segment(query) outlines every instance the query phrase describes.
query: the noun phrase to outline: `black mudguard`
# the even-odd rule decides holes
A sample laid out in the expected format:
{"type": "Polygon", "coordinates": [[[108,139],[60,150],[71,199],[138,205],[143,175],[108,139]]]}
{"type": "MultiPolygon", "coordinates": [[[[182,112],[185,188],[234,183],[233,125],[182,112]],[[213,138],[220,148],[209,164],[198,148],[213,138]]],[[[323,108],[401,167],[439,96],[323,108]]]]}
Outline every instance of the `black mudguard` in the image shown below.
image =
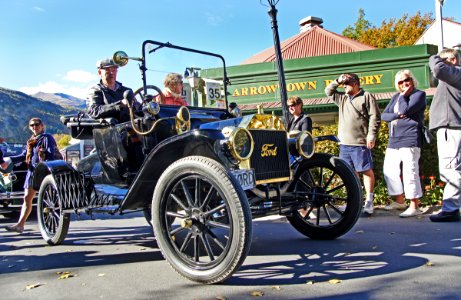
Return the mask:
{"type": "Polygon", "coordinates": [[[167,167],[174,162],[187,156],[198,155],[211,158],[217,161],[221,161],[214,151],[215,141],[223,138],[216,136],[216,131],[202,131],[196,130],[167,139],[162,142],[150,152],[147,158],[142,165],[121,205],[120,210],[143,208],[151,202],[156,183],[158,179],[167,167]]]}
{"type": "Polygon", "coordinates": [[[55,160],[53,161],[49,161],[43,162],[39,164],[35,167],[32,184],[33,189],[38,191],[43,180],[47,175],[51,174],[55,177],[58,174],[64,172],[75,172],[74,168],[66,162],[62,160],[55,160]]]}

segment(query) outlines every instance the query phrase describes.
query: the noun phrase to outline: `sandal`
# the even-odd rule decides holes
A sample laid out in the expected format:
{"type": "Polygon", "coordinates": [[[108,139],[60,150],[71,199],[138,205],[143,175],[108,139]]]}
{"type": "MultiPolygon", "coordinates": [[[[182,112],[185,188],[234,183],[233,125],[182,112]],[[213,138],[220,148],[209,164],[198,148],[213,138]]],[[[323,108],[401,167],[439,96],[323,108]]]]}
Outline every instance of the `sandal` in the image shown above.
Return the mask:
{"type": "Polygon", "coordinates": [[[5,227],[6,231],[19,233],[19,234],[23,233],[24,229],[14,225],[10,225],[5,227]]]}

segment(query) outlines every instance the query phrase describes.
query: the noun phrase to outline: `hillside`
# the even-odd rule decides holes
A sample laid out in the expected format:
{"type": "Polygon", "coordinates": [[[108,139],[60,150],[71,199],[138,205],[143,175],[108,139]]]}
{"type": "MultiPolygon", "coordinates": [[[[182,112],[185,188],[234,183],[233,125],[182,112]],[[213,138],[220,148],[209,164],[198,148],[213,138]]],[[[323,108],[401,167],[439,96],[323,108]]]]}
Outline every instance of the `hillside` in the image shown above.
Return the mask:
{"type": "Polygon", "coordinates": [[[58,133],[69,133],[68,129],[58,120],[61,115],[73,114],[81,110],[77,108],[72,109],[63,107],[59,105],[30,96],[21,92],[7,89],[0,87],[0,137],[5,138],[8,143],[24,143],[30,137],[31,133],[28,127],[28,120],[33,117],[38,117],[42,119],[46,126],[46,132],[53,134],[58,133]]]}
{"type": "Polygon", "coordinates": [[[61,93],[49,93],[39,92],[30,96],[54,103],[67,108],[76,109],[80,110],[85,108],[86,104],[85,100],[61,93]]]}

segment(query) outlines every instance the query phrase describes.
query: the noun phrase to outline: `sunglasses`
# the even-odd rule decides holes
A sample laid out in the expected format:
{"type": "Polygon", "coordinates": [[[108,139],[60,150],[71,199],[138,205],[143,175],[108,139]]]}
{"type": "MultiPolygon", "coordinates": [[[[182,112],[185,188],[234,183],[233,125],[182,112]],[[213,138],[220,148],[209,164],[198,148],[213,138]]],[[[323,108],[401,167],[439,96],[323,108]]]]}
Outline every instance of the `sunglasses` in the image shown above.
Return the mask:
{"type": "Polygon", "coordinates": [[[399,86],[400,85],[404,83],[405,82],[407,83],[413,80],[409,77],[405,79],[397,82],[399,86]]]}
{"type": "Polygon", "coordinates": [[[287,106],[289,107],[293,107],[297,106],[296,102],[295,104],[291,104],[287,106]]]}
{"type": "Polygon", "coordinates": [[[36,127],[41,125],[41,123],[32,123],[28,125],[31,127],[36,127]]]}

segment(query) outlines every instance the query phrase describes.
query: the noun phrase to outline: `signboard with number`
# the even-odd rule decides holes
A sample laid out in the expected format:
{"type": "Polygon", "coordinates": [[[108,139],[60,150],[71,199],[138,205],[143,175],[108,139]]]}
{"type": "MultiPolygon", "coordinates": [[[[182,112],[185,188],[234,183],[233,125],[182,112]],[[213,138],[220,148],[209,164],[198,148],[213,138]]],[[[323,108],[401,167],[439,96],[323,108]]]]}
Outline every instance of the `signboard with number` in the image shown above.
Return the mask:
{"type": "Polygon", "coordinates": [[[213,105],[214,104],[218,101],[222,100],[223,96],[223,93],[221,89],[221,84],[219,81],[208,79],[204,79],[205,83],[205,89],[207,106],[213,105]]]}

